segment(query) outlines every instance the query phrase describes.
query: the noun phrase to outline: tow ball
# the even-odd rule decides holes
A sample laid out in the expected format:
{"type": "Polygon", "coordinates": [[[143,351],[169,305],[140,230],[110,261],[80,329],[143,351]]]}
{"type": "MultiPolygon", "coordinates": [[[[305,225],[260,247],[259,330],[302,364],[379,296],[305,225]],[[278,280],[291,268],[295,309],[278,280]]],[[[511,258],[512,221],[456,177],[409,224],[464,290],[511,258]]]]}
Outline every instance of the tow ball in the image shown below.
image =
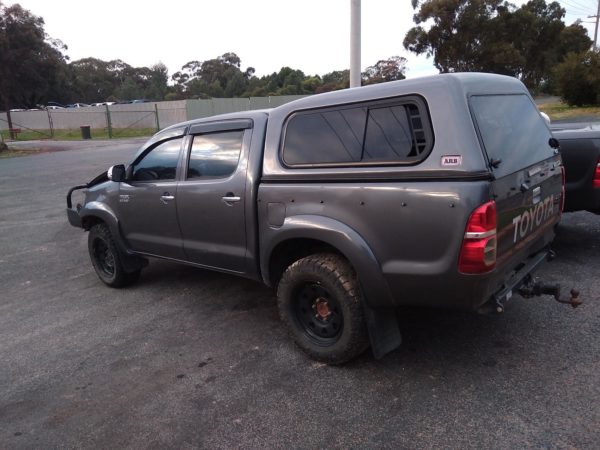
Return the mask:
{"type": "Polygon", "coordinates": [[[519,294],[524,298],[531,298],[535,296],[552,295],[557,302],[570,305],[575,309],[584,302],[579,298],[580,292],[574,288],[570,290],[570,297],[567,298],[561,297],[561,288],[560,284],[547,284],[536,282],[534,283],[531,279],[518,289],[519,294]]]}

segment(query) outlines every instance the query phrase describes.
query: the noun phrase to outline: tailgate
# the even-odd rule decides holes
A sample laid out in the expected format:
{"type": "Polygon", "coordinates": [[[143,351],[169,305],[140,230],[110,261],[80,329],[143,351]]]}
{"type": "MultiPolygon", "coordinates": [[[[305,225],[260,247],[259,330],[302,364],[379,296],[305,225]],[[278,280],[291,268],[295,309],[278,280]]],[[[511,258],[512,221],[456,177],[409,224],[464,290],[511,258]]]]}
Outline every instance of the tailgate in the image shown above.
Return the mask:
{"type": "Polygon", "coordinates": [[[560,158],[557,156],[496,180],[492,184],[492,190],[496,200],[498,236],[497,253],[497,262],[499,266],[506,262],[518,252],[525,251],[525,257],[538,251],[553,239],[553,227],[558,221],[561,211],[562,185],[561,165],[560,158]]]}
{"type": "Polygon", "coordinates": [[[554,236],[553,227],[560,217],[563,189],[560,157],[557,150],[550,146],[551,133],[529,96],[525,94],[491,95],[471,96],[470,102],[475,124],[491,170],[495,178],[491,187],[492,198],[496,201],[497,219],[497,266],[502,267],[505,263],[517,264],[550,243],[554,236]]]}

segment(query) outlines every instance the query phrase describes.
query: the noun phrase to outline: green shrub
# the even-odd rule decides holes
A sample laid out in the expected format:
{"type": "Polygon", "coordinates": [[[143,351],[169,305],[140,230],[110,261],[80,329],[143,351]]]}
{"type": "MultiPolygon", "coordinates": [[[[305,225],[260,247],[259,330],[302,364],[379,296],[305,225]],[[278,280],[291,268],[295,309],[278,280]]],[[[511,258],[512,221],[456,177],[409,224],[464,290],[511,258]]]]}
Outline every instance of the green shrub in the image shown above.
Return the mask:
{"type": "Polygon", "coordinates": [[[555,72],[556,88],[565,102],[572,106],[595,105],[600,102],[600,53],[593,51],[589,51],[582,53],[571,53],[566,56],[564,61],[556,67],[555,72]]]}

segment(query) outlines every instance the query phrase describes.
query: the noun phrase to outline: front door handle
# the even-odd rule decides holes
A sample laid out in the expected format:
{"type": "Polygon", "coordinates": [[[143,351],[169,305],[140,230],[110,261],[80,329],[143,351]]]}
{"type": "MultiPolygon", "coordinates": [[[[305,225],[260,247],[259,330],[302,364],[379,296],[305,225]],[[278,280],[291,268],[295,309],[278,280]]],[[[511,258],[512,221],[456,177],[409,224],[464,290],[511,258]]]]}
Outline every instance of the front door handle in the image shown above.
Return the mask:
{"type": "Polygon", "coordinates": [[[168,192],[166,192],[160,197],[160,201],[164,204],[168,204],[171,201],[175,199],[175,197],[168,192]]]}

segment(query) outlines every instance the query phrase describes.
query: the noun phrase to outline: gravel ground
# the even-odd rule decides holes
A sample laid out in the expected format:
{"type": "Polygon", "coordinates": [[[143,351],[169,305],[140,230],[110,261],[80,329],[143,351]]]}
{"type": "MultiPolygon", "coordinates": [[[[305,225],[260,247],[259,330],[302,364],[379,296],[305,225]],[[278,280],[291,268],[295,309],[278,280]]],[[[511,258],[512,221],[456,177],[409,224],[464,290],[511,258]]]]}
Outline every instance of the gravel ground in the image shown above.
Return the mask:
{"type": "Polygon", "coordinates": [[[0,448],[322,448],[326,447],[417,448],[566,448],[595,449],[600,447],[600,308],[596,294],[600,287],[600,217],[585,213],[566,214],[555,244],[559,258],[539,271],[540,277],[579,287],[586,304],[575,310],[546,299],[524,300],[515,295],[504,316],[488,317],[443,311],[403,310],[398,313],[405,344],[379,362],[368,354],[342,367],[330,367],[311,361],[295,348],[279,322],[273,291],[255,282],[153,260],[136,286],[122,290],[108,289],[96,278],[87,255],[86,234],[68,225],[64,209],[67,187],[87,181],[113,163],[126,162],[140,144],[124,142],[78,142],[70,150],[0,160],[0,280],[0,448]]]}

